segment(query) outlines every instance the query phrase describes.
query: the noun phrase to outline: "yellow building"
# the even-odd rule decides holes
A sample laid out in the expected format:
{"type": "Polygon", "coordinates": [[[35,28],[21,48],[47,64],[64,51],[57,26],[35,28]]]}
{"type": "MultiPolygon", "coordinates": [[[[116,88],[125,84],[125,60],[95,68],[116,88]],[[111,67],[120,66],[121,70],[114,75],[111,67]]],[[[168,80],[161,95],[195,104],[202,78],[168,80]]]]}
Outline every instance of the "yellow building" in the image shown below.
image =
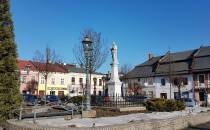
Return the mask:
{"type": "Polygon", "coordinates": [[[47,95],[56,95],[61,96],[66,95],[67,97],[68,93],[68,87],[67,89],[68,80],[68,71],[64,68],[61,66],[57,64],[53,64],[49,69],[49,71],[47,80],[47,84],[45,87],[45,81],[46,83],[45,77],[45,73],[41,71],[39,74],[39,78],[38,91],[38,95],[42,96],[45,95],[45,89],[47,95]]]}

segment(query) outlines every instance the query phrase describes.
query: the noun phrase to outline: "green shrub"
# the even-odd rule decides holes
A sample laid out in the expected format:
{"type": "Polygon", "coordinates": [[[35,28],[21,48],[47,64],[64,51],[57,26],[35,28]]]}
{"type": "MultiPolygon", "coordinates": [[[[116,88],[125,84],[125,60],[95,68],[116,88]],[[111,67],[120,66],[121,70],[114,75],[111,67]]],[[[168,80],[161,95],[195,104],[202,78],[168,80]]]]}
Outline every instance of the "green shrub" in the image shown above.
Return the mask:
{"type": "Polygon", "coordinates": [[[185,107],[184,103],[180,101],[172,100],[174,99],[169,100],[165,99],[155,98],[156,99],[151,99],[147,101],[146,101],[145,105],[147,109],[147,110],[152,111],[161,111],[161,112],[165,111],[169,112],[170,111],[176,111],[183,110],[185,107]]]}
{"type": "Polygon", "coordinates": [[[69,100],[69,102],[71,102],[79,105],[80,104],[81,104],[83,100],[83,102],[87,99],[83,96],[73,96],[75,97],[71,97],[69,100]]]}

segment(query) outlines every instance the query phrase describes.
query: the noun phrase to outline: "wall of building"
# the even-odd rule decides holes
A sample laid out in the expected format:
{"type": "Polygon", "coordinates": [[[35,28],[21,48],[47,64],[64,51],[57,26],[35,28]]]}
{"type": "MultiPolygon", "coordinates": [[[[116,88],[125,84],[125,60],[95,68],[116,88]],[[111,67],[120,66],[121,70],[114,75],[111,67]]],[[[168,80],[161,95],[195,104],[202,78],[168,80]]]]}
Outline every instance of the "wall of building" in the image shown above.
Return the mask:
{"type": "MultiPolygon", "coordinates": [[[[53,73],[49,73],[48,77],[47,86],[47,95],[49,95],[53,93],[56,95],[58,95],[58,94],[63,92],[65,94],[63,95],[68,95],[68,90],[67,86],[69,81],[68,78],[68,73],[63,73],[55,72],[51,72],[53,73]],[[64,83],[62,85],[61,80],[62,79],[64,79],[64,83]],[[54,80],[54,84],[53,82],[54,80]]],[[[42,80],[44,79],[43,74],[40,73],[39,77],[39,81],[38,90],[40,95],[42,93],[39,91],[45,91],[45,81],[43,82],[42,80]]]]}
{"type": "Polygon", "coordinates": [[[155,78],[154,77],[150,77],[148,78],[137,78],[129,79],[128,82],[128,86],[133,87],[135,85],[137,85],[141,88],[138,90],[138,94],[139,93],[152,97],[155,97],[155,85],[154,87],[155,83],[155,79],[154,81],[155,78]]]}
{"type": "MultiPolygon", "coordinates": [[[[85,90],[86,84],[86,74],[84,73],[76,73],[70,72],[68,75],[68,81],[69,79],[68,85],[69,95],[72,96],[82,95],[85,90]],[[76,78],[75,79],[75,82],[72,82],[72,77],[76,78]],[[80,78],[81,78],[83,82],[81,84],[80,82],[80,78]]],[[[105,75],[92,74],[91,79],[91,94],[94,94],[94,87],[97,95],[99,94],[99,91],[103,92],[103,86],[105,86],[103,82],[102,77],[105,75]],[[94,78],[98,79],[97,80],[95,87],[94,86],[94,78]],[[100,85],[99,83],[99,79],[100,79],[102,83],[100,85]]]]}
{"type": "Polygon", "coordinates": [[[23,91],[27,91],[27,87],[26,89],[27,85],[27,81],[28,82],[34,79],[34,80],[38,81],[39,80],[38,76],[38,72],[37,71],[33,71],[31,70],[27,72],[26,70],[20,70],[20,81],[21,79],[20,84],[20,92],[23,93],[23,91]]]}
{"type": "Polygon", "coordinates": [[[200,104],[205,103],[205,97],[207,93],[210,93],[210,87],[209,89],[210,85],[210,73],[208,72],[204,72],[202,73],[194,73],[193,76],[195,88],[195,96],[196,100],[200,102],[200,104]],[[199,77],[199,76],[204,76],[203,79],[204,77],[204,81],[203,82],[199,82],[201,81],[199,77]]]}
{"type": "MultiPolygon", "coordinates": [[[[167,76],[160,76],[158,77],[141,78],[137,78],[129,79],[128,85],[129,83],[131,86],[135,84],[139,84],[139,85],[144,88],[142,90],[144,94],[148,96],[157,98],[161,98],[161,93],[166,93],[166,94],[165,98],[169,99],[170,97],[170,86],[169,77],[167,76]],[[165,79],[165,85],[162,85],[161,83],[161,79],[165,79]]],[[[193,76],[191,75],[180,75],[183,77],[188,79],[188,84],[181,87],[181,91],[184,95],[181,97],[186,97],[187,95],[183,93],[185,93],[189,92],[188,98],[189,97],[193,98],[193,76]]],[[[174,99],[174,92],[178,92],[178,88],[174,85],[173,86],[173,81],[171,84],[171,99],[174,99]]]]}
{"type": "MultiPolygon", "coordinates": [[[[167,76],[164,76],[160,77],[155,77],[155,81],[154,84],[155,88],[155,92],[156,98],[161,98],[161,93],[166,93],[167,95],[167,99],[170,99],[170,86],[169,77],[167,76]],[[165,85],[162,85],[161,83],[161,79],[165,79],[165,85]]],[[[189,97],[192,97],[193,95],[193,90],[192,92],[193,86],[193,79],[192,75],[180,75],[183,77],[188,79],[188,85],[183,85],[185,86],[181,87],[181,93],[189,91],[187,92],[191,92],[189,94],[189,97]]],[[[171,87],[171,99],[174,99],[174,92],[178,92],[178,88],[174,85],[173,86],[173,82],[172,80],[171,87]]]]}

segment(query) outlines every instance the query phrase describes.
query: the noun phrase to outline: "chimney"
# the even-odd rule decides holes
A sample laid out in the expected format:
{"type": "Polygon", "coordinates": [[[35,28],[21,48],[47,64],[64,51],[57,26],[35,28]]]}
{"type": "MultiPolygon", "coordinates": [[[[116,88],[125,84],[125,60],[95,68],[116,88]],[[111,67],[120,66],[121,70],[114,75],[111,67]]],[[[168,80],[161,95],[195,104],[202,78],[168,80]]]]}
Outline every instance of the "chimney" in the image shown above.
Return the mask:
{"type": "Polygon", "coordinates": [[[148,55],[149,60],[151,60],[154,56],[154,54],[150,53],[148,55]]]}

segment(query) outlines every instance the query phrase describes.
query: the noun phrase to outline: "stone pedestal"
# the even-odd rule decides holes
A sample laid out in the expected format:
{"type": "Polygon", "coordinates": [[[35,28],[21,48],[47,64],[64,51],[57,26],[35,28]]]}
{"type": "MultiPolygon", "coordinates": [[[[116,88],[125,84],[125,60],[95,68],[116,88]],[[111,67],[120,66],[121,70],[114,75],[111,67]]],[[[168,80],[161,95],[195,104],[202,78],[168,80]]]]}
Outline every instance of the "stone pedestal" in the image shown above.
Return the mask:
{"type": "Polygon", "coordinates": [[[82,114],[82,118],[95,118],[96,116],[96,111],[94,110],[86,110],[88,111],[83,111],[82,114]]]}
{"type": "Polygon", "coordinates": [[[117,96],[115,95],[120,96],[121,96],[121,87],[122,83],[120,82],[109,82],[107,83],[108,85],[108,92],[109,96],[117,96]]]}

